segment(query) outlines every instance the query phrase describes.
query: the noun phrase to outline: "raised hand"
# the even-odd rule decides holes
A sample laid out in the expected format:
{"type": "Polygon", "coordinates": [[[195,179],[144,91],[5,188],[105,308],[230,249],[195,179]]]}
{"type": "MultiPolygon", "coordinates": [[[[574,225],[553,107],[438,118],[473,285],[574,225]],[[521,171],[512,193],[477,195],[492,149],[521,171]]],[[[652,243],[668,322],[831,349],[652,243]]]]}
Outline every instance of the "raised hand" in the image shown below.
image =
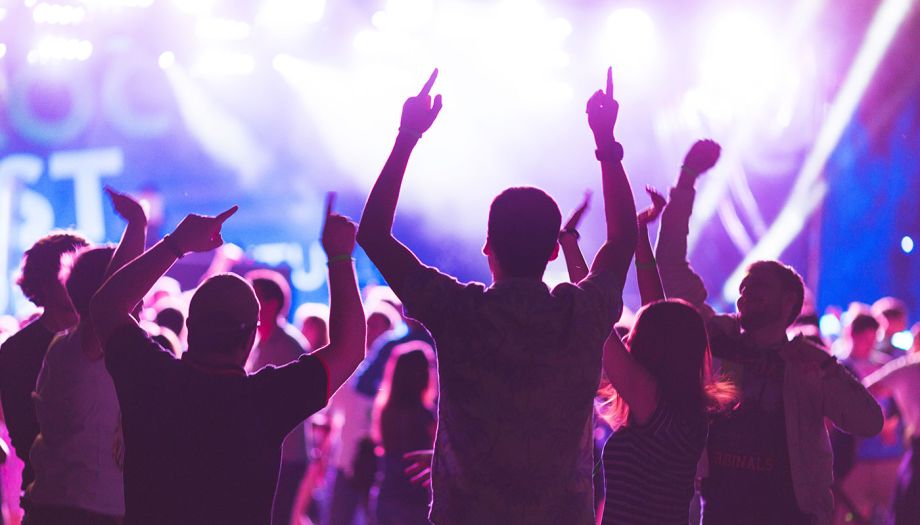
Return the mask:
{"type": "Polygon", "coordinates": [[[582,202],[576,210],[572,214],[566,222],[563,228],[563,231],[572,230],[576,230],[584,214],[588,209],[592,195],[591,190],[586,190],[582,202]]]}
{"type": "Polygon", "coordinates": [[[712,140],[707,139],[696,141],[686,155],[683,164],[683,170],[690,171],[693,175],[698,175],[707,171],[713,167],[719,158],[721,149],[719,144],[712,140]]]}
{"type": "Polygon", "coordinates": [[[148,220],[146,214],[140,203],[130,196],[124,193],[119,192],[110,187],[106,187],[105,192],[109,195],[116,213],[130,223],[145,222],[148,220]]]}
{"type": "Polygon", "coordinates": [[[221,234],[221,228],[224,222],[238,210],[238,206],[234,206],[216,216],[206,216],[194,214],[190,214],[185,217],[170,236],[182,252],[202,252],[214,249],[222,245],[223,241],[221,234]]]}
{"type": "Polygon", "coordinates": [[[419,94],[406,100],[403,107],[401,121],[400,130],[420,136],[431,127],[442,107],[442,101],[440,93],[435,96],[433,102],[430,93],[438,74],[438,69],[434,69],[428,80],[422,88],[419,94]]]}
{"type": "Polygon", "coordinates": [[[646,226],[657,219],[667,203],[666,198],[651,186],[646,186],[646,191],[650,196],[652,204],[646,208],[640,211],[637,215],[637,221],[640,226],[646,226]]]}
{"type": "Polygon", "coordinates": [[[586,109],[589,125],[597,140],[604,139],[608,139],[612,140],[614,127],[618,113],[618,104],[613,97],[613,91],[612,68],[608,68],[607,77],[606,91],[598,90],[589,98],[586,109]]]}
{"type": "Polygon", "coordinates": [[[410,452],[404,454],[402,458],[408,462],[409,466],[404,469],[404,473],[408,476],[413,484],[430,487],[431,483],[431,464],[433,456],[433,450],[419,450],[410,452]]]}
{"type": "Polygon", "coordinates": [[[346,217],[332,212],[335,198],[335,192],[328,192],[326,202],[325,218],[321,241],[324,250],[329,258],[341,256],[350,256],[354,249],[357,226],[353,222],[346,217]]]}

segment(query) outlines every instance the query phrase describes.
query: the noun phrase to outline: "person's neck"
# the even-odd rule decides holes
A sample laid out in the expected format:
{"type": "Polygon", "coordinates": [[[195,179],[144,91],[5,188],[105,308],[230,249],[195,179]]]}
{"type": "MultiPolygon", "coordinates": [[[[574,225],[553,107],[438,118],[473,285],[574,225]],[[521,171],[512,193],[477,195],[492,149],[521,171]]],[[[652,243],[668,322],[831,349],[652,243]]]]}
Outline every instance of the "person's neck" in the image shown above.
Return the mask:
{"type": "Polygon", "coordinates": [[[787,341],[786,329],[784,326],[774,325],[768,325],[758,328],[744,331],[744,337],[752,344],[758,347],[765,347],[787,341]]]}
{"type": "Polygon", "coordinates": [[[196,369],[209,373],[222,374],[245,374],[245,370],[240,363],[227,359],[216,358],[212,356],[204,357],[200,357],[202,353],[191,347],[182,355],[182,360],[186,362],[196,369]]]}
{"type": "Polygon", "coordinates": [[[39,318],[39,322],[49,331],[53,333],[60,332],[75,326],[79,320],[76,314],[71,311],[60,309],[46,307],[43,313],[39,318]]]}
{"type": "Polygon", "coordinates": [[[269,339],[276,329],[279,329],[279,323],[277,319],[271,322],[260,323],[258,330],[259,339],[263,341],[269,339]]]}

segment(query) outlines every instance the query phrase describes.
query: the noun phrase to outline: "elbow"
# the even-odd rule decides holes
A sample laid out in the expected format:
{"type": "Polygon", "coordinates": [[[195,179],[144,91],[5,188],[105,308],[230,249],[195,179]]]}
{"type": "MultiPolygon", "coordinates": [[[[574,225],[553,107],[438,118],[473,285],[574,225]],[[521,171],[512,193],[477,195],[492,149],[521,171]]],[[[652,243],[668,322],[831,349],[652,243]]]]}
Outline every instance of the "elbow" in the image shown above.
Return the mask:
{"type": "Polygon", "coordinates": [[[387,232],[382,231],[378,228],[373,227],[362,221],[360,224],[356,234],[356,240],[365,252],[369,254],[374,252],[376,248],[382,244],[384,240],[388,237],[387,232]]]}

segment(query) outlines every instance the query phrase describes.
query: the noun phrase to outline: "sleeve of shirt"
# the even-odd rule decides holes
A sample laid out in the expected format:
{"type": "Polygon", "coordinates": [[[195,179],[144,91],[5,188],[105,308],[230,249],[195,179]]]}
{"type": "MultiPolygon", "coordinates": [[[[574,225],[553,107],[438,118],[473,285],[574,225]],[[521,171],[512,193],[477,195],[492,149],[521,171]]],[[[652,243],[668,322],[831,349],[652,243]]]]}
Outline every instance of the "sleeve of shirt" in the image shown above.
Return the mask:
{"type": "Polygon", "coordinates": [[[280,439],[287,435],[291,430],[311,415],[325,407],[328,400],[328,374],[324,364],[317,357],[310,355],[303,355],[296,361],[280,367],[268,365],[251,377],[256,393],[258,405],[265,410],[263,417],[268,431],[276,434],[280,439]]]}
{"type": "Polygon", "coordinates": [[[156,371],[164,367],[169,366],[176,360],[172,353],[162,347],[157,343],[139,326],[134,323],[126,323],[114,331],[107,341],[104,351],[106,367],[112,377],[120,397],[125,393],[136,388],[153,387],[153,384],[161,379],[156,371]]]}
{"type": "Polygon", "coordinates": [[[705,303],[708,295],[702,280],[691,267],[688,258],[688,248],[689,222],[695,196],[695,191],[675,187],[671,189],[669,201],[662,214],[655,255],[662,284],[667,297],[684,299],[697,307],[704,319],[711,317],[715,312],[705,303]]]}
{"type": "Polygon", "coordinates": [[[611,272],[604,272],[596,273],[592,272],[576,285],[582,292],[587,307],[586,310],[595,312],[596,320],[608,333],[610,328],[621,316],[623,307],[622,294],[625,276],[618,276],[611,272]]]}
{"type": "Polygon", "coordinates": [[[464,306],[463,293],[469,287],[462,284],[454,278],[439,271],[432,267],[422,266],[419,270],[406,276],[398,288],[394,288],[403,304],[406,315],[420,322],[433,334],[440,331],[447,321],[455,317],[458,310],[464,306]]]}

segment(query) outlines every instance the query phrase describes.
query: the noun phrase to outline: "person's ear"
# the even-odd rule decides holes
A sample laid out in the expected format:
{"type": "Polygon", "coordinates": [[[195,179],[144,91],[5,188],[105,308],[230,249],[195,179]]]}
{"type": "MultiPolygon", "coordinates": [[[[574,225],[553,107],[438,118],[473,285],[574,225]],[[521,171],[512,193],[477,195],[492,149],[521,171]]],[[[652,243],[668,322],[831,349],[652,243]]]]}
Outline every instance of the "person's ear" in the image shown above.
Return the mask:
{"type": "Polygon", "coordinates": [[[553,250],[551,253],[549,259],[548,257],[548,261],[551,261],[556,260],[559,254],[560,246],[558,242],[554,244],[554,246],[553,250]]]}

